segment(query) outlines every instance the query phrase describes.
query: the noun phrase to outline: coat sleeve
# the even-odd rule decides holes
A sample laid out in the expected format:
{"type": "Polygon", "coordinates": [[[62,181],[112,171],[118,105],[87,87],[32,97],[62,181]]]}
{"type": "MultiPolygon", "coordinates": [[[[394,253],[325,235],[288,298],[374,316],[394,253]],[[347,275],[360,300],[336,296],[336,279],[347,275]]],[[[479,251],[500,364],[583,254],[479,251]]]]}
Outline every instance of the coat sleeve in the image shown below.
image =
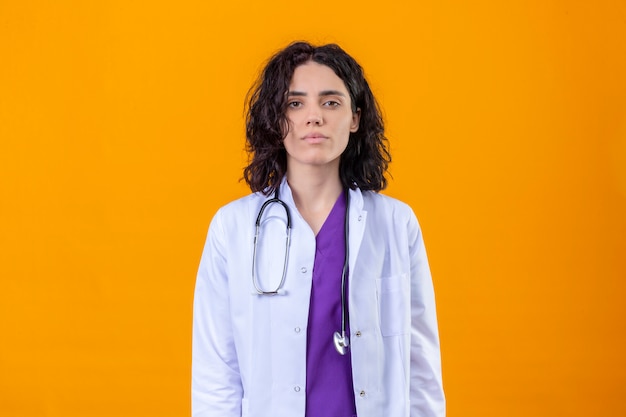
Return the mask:
{"type": "Polygon", "coordinates": [[[421,230],[415,216],[411,211],[411,217],[409,223],[409,235],[411,267],[411,318],[410,387],[411,417],[445,417],[445,399],[443,390],[438,329],[435,304],[434,290],[421,230]]]}
{"type": "Polygon", "coordinates": [[[193,317],[192,365],[192,381],[191,385],[193,417],[241,417],[242,387],[234,341],[230,315],[230,307],[224,229],[220,210],[211,222],[196,281],[194,300],[193,317]]]}

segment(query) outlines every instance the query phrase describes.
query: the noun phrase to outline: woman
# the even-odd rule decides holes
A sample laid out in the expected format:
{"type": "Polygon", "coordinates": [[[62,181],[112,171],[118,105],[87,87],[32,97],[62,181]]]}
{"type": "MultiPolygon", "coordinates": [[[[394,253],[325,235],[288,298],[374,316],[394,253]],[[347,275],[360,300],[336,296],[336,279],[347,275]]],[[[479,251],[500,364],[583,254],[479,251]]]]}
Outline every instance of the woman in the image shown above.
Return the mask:
{"type": "Polygon", "coordinates": [[[403,203],[377,193],[386,186],[385,173],[390,159],[379,108],[357,62],[336,45],[314,46],[299,41],[272,56],[250,96],[246,131],[251,160],[243,175],[253,193],[220,209],[212,220],[197,279],[194,306],[192,385],[192,412],[195,417],[265,416],[348,417],[445,416],[445,402],[442,388],[437,325],[433,288],[420,228],[411,208],[403,203]]]}

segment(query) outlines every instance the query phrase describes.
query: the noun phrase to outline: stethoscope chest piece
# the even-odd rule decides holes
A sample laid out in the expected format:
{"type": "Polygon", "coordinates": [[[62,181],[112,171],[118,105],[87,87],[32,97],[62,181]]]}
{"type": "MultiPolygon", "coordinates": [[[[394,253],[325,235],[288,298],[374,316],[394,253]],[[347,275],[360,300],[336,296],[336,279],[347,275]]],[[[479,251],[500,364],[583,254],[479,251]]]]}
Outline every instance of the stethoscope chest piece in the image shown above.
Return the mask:
{"type": "Polygon", "coordinates": [[[349,343],[348,339],[337,331],[336,333],[335,331],[333,338],[335,347],[339,354],[344,355],[346,354],[346,349],[349,345],[349,343]]]}

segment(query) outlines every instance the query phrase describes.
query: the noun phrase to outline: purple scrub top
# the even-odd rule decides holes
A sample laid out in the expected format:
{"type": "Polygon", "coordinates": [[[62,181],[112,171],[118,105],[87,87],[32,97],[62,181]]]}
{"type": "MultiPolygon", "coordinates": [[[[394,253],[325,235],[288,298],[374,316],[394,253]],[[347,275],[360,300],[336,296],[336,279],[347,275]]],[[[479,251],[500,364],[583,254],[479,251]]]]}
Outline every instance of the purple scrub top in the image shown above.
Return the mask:
{"type": "Polygon", "coordinates": [[[350,347],[345,355],[341,355],[336,351],[333,341],[334,331],[341,331],[341,276],[345,254],[345,244],[344,225],[346,210],[345,193],[342,193],[335,204],[316,237],[316,251],[314,263],[307,336],[306,391],[306,417],[356,417],[356,410],[352,374],[350,347]]]}

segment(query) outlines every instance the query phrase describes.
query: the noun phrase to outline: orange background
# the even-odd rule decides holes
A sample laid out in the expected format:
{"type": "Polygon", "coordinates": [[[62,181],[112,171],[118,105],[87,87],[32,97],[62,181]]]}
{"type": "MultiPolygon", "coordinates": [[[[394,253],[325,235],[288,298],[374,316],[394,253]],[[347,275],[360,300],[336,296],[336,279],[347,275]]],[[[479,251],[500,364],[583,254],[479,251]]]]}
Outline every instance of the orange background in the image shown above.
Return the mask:
{"type": "Polygon", "coordinates": [[[0,416],[184,416],[189,414],[191,307],[196,270],[208,224],[217,207],[248,191],[239,180],[245,162],[242,109],[245,95],[266,57],[293,39],[307,39],[318,43],[337,42],[360,61],[385,112],[393,156],[392,181],[387,193],[412,204],[423,226],[437,293],[449,417],[626,415],[626,2],[616,1],[362,1],[295,3],[287,1],[52,1],[1,0],[0,17],[0,416]]]}

